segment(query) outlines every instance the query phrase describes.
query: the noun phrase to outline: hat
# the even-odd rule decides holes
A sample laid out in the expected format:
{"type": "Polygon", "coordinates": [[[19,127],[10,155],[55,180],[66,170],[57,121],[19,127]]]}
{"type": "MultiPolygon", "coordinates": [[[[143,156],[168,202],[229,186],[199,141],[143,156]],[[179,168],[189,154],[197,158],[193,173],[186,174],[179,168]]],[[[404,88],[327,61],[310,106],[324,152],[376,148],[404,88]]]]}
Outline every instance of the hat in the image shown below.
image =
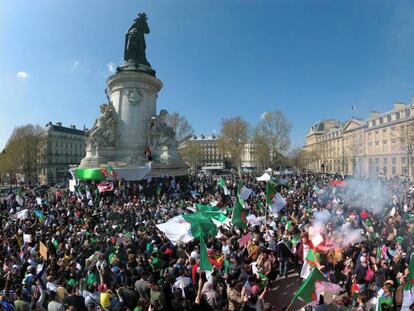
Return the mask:
{"type": "Polygon", "coordinates": [[[399,236],[396,237],[396,242],[401,244],[403,241],[404,240],[403,237],[399,236]]]}
{"type": "Polygon", "coordinates": [[[386,280],[388,281],[385,281],[384,285],[389,285],[393,286],[394,284],[395,283],[391,280],[386,280]]]}

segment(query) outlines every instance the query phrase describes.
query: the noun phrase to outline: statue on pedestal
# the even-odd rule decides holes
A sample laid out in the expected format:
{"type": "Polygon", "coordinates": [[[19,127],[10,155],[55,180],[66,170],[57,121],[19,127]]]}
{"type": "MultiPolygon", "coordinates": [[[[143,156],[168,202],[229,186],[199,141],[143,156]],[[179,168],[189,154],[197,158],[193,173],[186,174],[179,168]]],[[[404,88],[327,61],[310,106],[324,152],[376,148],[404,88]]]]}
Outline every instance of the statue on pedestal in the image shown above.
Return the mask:
{"type": "Polygon", "coordinates": [[[101,104],[100,109],[101,115],[97,118],[93,126],[87,133],[87,147],[114,147],[116,143],[117,114],[113,105],[110,101],[108,104],[101,104]]]}
{"type": "Polygon", "coordinates": [[[150,145],[155,157],[161,162],[167,162],[171,165],[171,162],[176,162],[178,158],[177,151],[177,145],[176,134],[174,130],[171,126],[168,126],[167,119],[168,114],[167,110],[161,110],[159,115],[151,119],[150,123],[149,140],[149,145],[150,145]]]}
{"type": "Polygon", "coordinates": [[[150,129],[150,144],[154,150],[163,146],[176,147],[176,141],[174,129],[168,125],[167,120],[168,111],[164,109],[160,111],[160,114],[151,120],[150,129]]]}
{"type": "Polygon", "coordinates": [[[141,64],[146,66],[151,67],[149,63],[146,58],[145,49],[146,51],[146,46],[144,34],[148,34],[150,32],[149,27],[147,23],[147,17],[145,13],[140,13],[128,30],[126,34],[125,39],[124,60],[127,62],[133,61],[136,65],[141,64]]]}

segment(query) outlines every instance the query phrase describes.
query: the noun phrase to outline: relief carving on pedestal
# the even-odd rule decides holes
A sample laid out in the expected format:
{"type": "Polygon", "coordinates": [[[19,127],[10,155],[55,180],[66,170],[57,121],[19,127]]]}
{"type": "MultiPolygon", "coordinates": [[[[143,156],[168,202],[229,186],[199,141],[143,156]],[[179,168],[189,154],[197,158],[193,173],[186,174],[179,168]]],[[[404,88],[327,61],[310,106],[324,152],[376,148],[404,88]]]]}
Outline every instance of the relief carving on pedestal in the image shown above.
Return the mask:
{"type": "Polygon", "coordinates": [[[127,91],[127,96],[128,100],[131,105],[137,105],[141,103],[143,99],[144,92],[141,90],[136,88],[132,88],[127,91]]]}

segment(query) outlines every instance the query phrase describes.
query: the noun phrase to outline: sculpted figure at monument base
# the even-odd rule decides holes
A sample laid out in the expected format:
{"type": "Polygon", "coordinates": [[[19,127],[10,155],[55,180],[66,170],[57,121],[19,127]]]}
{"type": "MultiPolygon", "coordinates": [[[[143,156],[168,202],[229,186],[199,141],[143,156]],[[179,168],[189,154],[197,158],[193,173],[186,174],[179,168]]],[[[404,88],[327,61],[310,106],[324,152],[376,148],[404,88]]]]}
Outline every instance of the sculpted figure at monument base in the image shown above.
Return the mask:
{"type": "Polygon", "coordinates": [[[157,116],[153,117],[150,121],[149,140],[149,144],[152,150],[153,159],[163,164],[182,164],[182,161],[180,157],[177,152],[177,142],[176,135],[172,127],[168,126],[167,121],[168,111],[163,109],[157,116]]]}

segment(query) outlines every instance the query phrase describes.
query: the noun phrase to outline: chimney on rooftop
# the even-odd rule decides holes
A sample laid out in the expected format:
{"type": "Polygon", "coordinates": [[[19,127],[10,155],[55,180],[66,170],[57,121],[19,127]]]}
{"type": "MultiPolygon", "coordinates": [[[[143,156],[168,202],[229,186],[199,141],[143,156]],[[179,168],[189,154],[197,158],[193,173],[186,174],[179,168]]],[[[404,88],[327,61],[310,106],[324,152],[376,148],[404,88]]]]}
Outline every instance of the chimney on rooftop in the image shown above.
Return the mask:
{"type": "Polygon", "coordinates": [[[61,122],[57,122],[56,125],[60,127],[62,126],[62,123],[61,122]]]}
{"type": "Polygon", "coordinates": [[[400,102],[395,102],[393,106],[393,110],[401,110],[405,108],[405,104],[400,102]]]}
{"type": "Polygon", "coordinates": [[[374,119],[378,117],[380,113],[376,111],[371,111],[370,116],[371,119],[374,119]]]}

